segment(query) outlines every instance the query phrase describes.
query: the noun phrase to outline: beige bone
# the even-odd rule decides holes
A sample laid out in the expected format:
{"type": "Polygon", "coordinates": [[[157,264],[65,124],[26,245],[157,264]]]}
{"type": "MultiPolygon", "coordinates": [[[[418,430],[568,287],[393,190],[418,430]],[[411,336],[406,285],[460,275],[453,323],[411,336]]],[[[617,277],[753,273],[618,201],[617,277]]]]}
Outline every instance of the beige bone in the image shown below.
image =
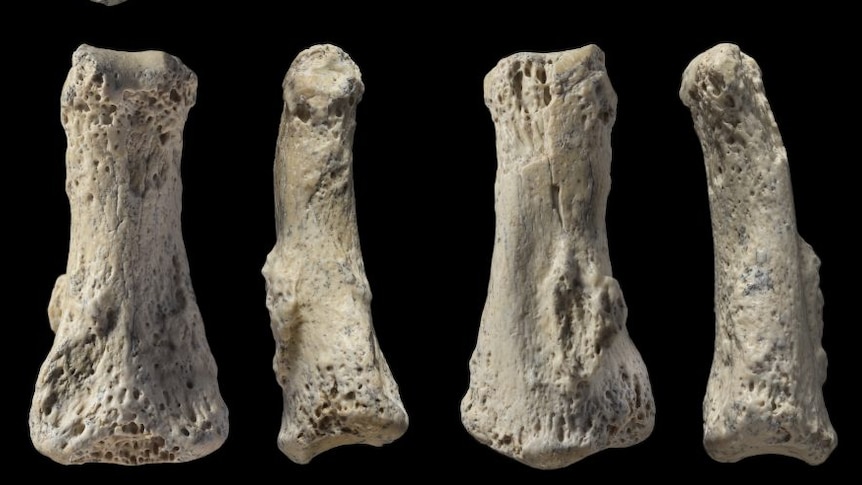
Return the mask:
{"type": "Polygon", "coordinates": [[[395,382],[375,337],[370,311],[371,292],[365,274],[357,230],[352,175],[352,150],[356,108],[364,91],[360,71],[346,53],[332,45],[316,45],[298,54],[284,79],[284,105],[274,167],[277,241],[262,270],[267,282],[267,300],[276,346],[274,369],[283,391],[284,409],[278,443],[281,450],[294,462],[305,463],[320,453],[337,446],[358,443],[380,446],[401,437],[409,423],[395,382]]]}
{"type": "Polygon", "coordinates": [[[132,53],[105,50],[83,45],[77,49],[61,96],[61,117],[68,139],[66,189],[71,208],[71,240],[66,273],[57,279],[49,307],[49,320],[56,335],[52,348],[39,373],[30,415],[31,438],[38,451],[61,463],[108,462],[128,465],[192,460],[218,449],[228,434],[227,410],[218,390],[215,362],[210,352],[191,283],[180,225],[181,199],[180,168],[183,126],[196,97],[197,77],[175,57],[156,51],[132,53]]]}
{"type": "Polygon", "coordinates": [[[713,459],[731,463],[754,454],[786,454],[813,464],[824,462],[836,444],[836,436],[827,414],[821,389],[826,377],[827,358],[821,346],[823,300],[819,287],[819,259],[797,232],[791,183],[785,148],[765,95],[760,70],[755,61],[731,44],[719,44],[696,57],[685,70],[679,96],[690,109],[701,144],[706,168],[714,239],[716,336],[714,357],[704,402],[704,446],[713,459]]]}
{"type": "Polygon", "coordinates": [[[611,275],[605,226],[606,201],[610,185],[610,132],[614,122],[617,99],[604,67],[604,53],[592,45],[578,49],[550,54],[520,53],[504,59],[485,77],[485,99],[496,127],[498,166],[496,184],[496,235],[489,288],[476,347],[470,363],[470,386],[461,407],[463,425],[481,443],[536,468],[561,468],[603,449],[637,444],[650,434],[654,421],[654,405],[646,368],[625,327],[627,309],[616,280],[611,275]]]}

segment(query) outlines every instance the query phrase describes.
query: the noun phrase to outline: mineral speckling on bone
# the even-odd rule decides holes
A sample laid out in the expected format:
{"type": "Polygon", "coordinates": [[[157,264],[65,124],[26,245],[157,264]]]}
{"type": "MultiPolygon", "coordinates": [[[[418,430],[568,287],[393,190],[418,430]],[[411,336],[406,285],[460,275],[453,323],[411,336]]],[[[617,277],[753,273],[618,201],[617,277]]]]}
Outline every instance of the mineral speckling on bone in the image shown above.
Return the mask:
{"type": "Polygon", "coordinates": [[[477,440],[506,455],[537,468],[560,468],[606,448],[628,446],[644,440],[653,429],[655,409],[647,370],[625,327],[627,309],[617,281],[612,277],[605,226],[605,208],[610,185],[610,132],[615,119],[617,98],[604,67],[604,54],[597,46],[554,53],[519,53],[503,59],[486,76],[484,86],[485,100],[495,125],[498,165],[495,189],[496,233],[488,294],[482,317],[477,344],[470,362],[470,386],[461,406],[462,423],[477,440]]]}
{"type": "Polygon", "coordinates": [[[61,97],[61,120],[67,136],[66,189],[71,209],[71,236],[66,273],[56,280],[48,310],[51,327],[56,333],[54,343],[38,374],[29,421],[32,442],[40,452],[63,464],[102,462],[128,465],[188,461],[215,451],[228,434],[227,410],[219,391],[216,365],[209,349],[192,285],[180,225],[181,199],[180,167],[183,129],[189,110],[195,102],[197,78],[178,58],[156,51],[129,53],[82,45],[75,51],[61,97]]]}
{"type": "Polygon", "coordinates": [[[720,44],[697,56],[684,71],[679,97],[691,112],[704,155],[713,231],[715,267],[715,352],[703,406],[705,447],[710,456],[721,462],[733,462],[757,454],[782,454],[816,464],[824,462],[838,442],[823,400],[822,386],[826,378],[827,357],[821,345],[823,300],[819,285],[819,260],[811,247],[797,234],[793,195],[786,151],[764,90],[760,67],[734,44],[720,44]]]}

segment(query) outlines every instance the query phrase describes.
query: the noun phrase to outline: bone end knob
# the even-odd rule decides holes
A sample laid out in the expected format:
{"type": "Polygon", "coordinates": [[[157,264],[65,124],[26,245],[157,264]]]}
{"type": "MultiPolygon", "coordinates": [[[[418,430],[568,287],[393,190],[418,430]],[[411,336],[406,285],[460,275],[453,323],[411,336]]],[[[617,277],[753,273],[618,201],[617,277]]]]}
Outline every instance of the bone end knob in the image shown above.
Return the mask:
{"type": "Polygon", "coordinates": [[[489,287],[475,350],[470,362],[470,386],[461,406],[462,423],[471,435],[495,450],[535,468],[562,468],[606,448],[631,446],[645,439],[653,430],[655,409],[647,370],[625,327],[627,309],[618,282],[612,277],[605,225],[605,208],[610,185],[611,129],[615,119],[617,98],[604,67],[604,53],[593,44],[579,49],[553,53],[519,53],[501,60],[484,79],[485,100],[495,125],[498,165],[495,188],[496,232],[489,287]]]}
{"type": "Polygon", "coordinates": [[[717,461],[732,462],[758,454],[777,454],[791,456],[815,465],[824,462],[838,442],[823,401],[822,386],[826,377],[827,358],[821,345],[823,299],[819,287],[819,259],[797,232],[792,190],[786,151],[764,91],[760,67],[734,44],[720,44],[697,56],[684,71],[679,97],[690,110],[704,152],[714,241],[716,334],[714,357],[704,402],[704,444],[709,455],[717,461]]]}
{"type": "Polygon", "coordinates": [[[129,465],[193,460],[219,448],[228,434],[227,410],[218,389],[216,364],[210,352],[192,285],[180,226],[182,134],[187,115],[195,101],[197,78],[178,58],[156,51],[132,53],[106,50],[83,45],[75,51],[61,98],[61,120],[67,136],[66,189],[71,209],[71,239],[66,273],[57,279],[48,308],[49,320],[56,334],[52,348],[38,375],[29,421],[32,441],[38,450],[61,464],[103,462],[129,465]]]}
{"type": "Polygon", "coordinates": [[[293,461],[306,464],[316,455],[337,446],[360,443],[380,446],[394,441],[406,431],[409,422],[397,386],[375,336],[370,310],[371,292],[365,274],[357,230],[352,173],[352,153],[356,108],[365,90],[358,67],[344,51],[333,45],[317,45],[299,53],[284,78],[284,105],[274,167],[277,241],[262,270],[267,282],[267,300],[276,346],[274,369],[283,391],[283,419],[278,441],[280,449],[293,461]]]}

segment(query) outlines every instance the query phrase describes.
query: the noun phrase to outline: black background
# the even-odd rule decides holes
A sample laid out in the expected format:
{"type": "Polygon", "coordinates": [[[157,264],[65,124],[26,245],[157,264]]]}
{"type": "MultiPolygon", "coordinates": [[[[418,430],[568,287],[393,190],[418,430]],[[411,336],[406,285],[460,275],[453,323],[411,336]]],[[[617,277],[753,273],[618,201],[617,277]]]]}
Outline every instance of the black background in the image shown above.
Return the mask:
{"type": "Polygon", "coordinates": [[[466,476],[563,480],[568,482],[591,477],[712,478],[740,479],[767,471],[771,478],[829,479],[850,468],[859,431],[853,398],[859,369],[851,330],[856,323],[858,256],[850,235],[859,221],[850,149],[856,142],[854,52],[859,37],[844,24],[850,12],[818,8],[789,21],[780,18],[786,11],[753,16],[741,5],[714,3],[700,13],[692,9],[637,11],[617,4],[601,7],[555,6],[538,2],[500,3],[477,14],[442,4],[379,9],[355,4],[344,8],[324,2],[212,2],[136,0],[110,8],[82,0],[32,3],[4,22],[24,33],[6,46],[7,119],[16,127],[6,135],[12,178],[5,179],[12,223],[13,277],[7,280],[12,336],[6,343],[13,381],[4,394],[12,411],[7,422],[7,464],[36,478],[150,480],[186,476],[201,480],[243,474],[250,480],[405,480],[466,476]],[[160,49],[177,56],[199,76],[198,98],[186,125],[183,164],[184,194],[183,229],[195,290],[230,415],[230,435],[221,450],[187,464],[132,467],[92,465],[62,467],[34,451],[26,422],[36,374],[54,339],[45,313],[55,278],[64,272],[69,241],[69,208],[64,189],[65,136],[59,121],[59,95],[74,49],[81,43],[122,50],[160,49]],[[494,233],[493,187],[496,165],[493,123],[483,103],[482,78],[501,58],[518,51],[554,51],[595,43],[605,51],[607,69],[620,101],[613,136],[613,181],[607,217],[611,259],[629,308],[628,328],[649,369],[657,410],[655,431],[644,443],[627,449],[606,450],[562,470],[536,471],[476,443],[460,425],[459,404],[468,384],[468,361],[475,342],[487,286],[494,233]],[[768,96],[788,150],[800,233],[822,258],[821,287],[826,301],[823,345],[830,360],[824,395],[840,444],[825,464],[815,467],[787,457],[760,455],[735,464],[717,464],[703,452],[701,406],[712,356],[714,331],[712,241],[702,153],[687,110],[677,98],[681,73],[693,56],[721,41],[733,41],[760,63],[768,96]],[[386,447],[352,446],[329,450],[306,465],[293,464],[276,447],[282,396],[272,371],[273,344],[260,269],[275,240],[271,167],[282,105],[281,81],[295,55],[312,44],[332,42],[346,50],[360,67],[367,91],[358,109],[354,152],[355,188],[360,235],[367,274],[374,295],[373,314],[378,340],[397,380],[411,423],[406,435],[386,447]]]}

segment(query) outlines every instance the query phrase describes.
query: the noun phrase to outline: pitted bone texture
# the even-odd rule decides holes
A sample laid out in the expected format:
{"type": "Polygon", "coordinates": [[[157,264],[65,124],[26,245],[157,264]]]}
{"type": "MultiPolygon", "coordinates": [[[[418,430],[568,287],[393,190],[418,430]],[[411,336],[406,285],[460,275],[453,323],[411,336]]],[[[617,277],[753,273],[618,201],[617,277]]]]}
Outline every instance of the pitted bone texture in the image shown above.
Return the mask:
{"type": "Polygon", "coordinates": [[[180,223],[181,201],[180,168],[183,126],[196,97],[197,77],[175,57],[155,51],[133,53],[105,50],[83,45],[75,51],[61,98],[61,120],[67,135],[66,190],[71,205],[71,239],[66,273],[57,279],[48,308],[49,320],[57,336],[38,376],[29,421],[32,441],[39,451],[60,463],[108,462],[127,465],[188,461],[215,451],[228,434],[227,410],[218,390],[216,365],[210,352],[191,283],[180,223]]]}
{"type": "Polygon", "coordinates": [[[690,110],[704,152],[714,240],[716,337],[714,357],[704,402],[704,446],[712,458],[729,463],[757,454],[783,454],[817,465],[827,458],[837,443],[823,399],[822,386],[826,377],[827,358],[821,346],[823,298],[819,288],[819,259],[797,232],[791,183],[786,152],[764,91],[760,70],[755,61],[731,44],[719,44],[696,57],[685,70],[679,97],[690,110]]]}
{"type": "Polygon", "coordinates": [[[562,468],[604,448],[630,446],[648,437],[654,425],[654,404],[647,370],[626,329],[627,308],[617,281],[612,277],[605,225],[605,208],[610,185],[610,132],[615,119],[617,98],[606,73],[603,52],[593,44],[579,49],[555,53],[519,53],[501,60],[484,79],[485,101],[495,123],[498,166],[495,190],[496,232],[489,287],[476,348],[470,362],[470,387],[461,404],[462,423],[477,440],[534,468],[562,468]]]}
{"type": "Polygon", "coordinates": [[[363,265],[355,213],[352,167],[352,152],[356,107],[365,90],[359,69],[345,52],[333,45],[316,45],[298,54],[284,78],[284,105],[274,167],[277,241],[262,270],[267,282],[267,300],[276,346],[273,369],[283,390],[283,420],[277,444],[292,461],[305,464],[318,454],[337,446],[360,443],[378,446],[394,441],[405,432],[409,422],[396,383],[375,337],[370,310],[371,294],[363,265]]]}

